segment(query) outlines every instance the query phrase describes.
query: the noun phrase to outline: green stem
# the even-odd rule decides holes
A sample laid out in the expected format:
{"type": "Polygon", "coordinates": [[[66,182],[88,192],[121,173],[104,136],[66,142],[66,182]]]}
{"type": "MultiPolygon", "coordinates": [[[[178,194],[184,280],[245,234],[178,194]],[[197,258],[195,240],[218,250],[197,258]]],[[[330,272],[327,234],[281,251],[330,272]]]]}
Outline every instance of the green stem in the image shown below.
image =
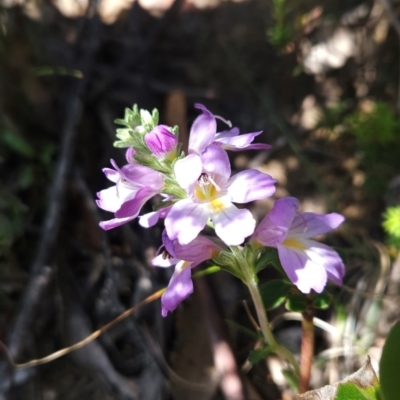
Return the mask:
{"type": "Polygon", "coordinates": [[[242,253],[236,246],[231,246],[231,249],[237,260],[244,278],[244,282],[248,288],[256,311],[258,320],[265,342],[274,349],[273,351],[288,361],[293,367],[298,376],[300,374],[300,368],[292,353],[287,349],[276,341],[269,324],[266,310],[264,306],[258,286],[256,276],[254,273],[254,269],[249,266],[242,253]]]}

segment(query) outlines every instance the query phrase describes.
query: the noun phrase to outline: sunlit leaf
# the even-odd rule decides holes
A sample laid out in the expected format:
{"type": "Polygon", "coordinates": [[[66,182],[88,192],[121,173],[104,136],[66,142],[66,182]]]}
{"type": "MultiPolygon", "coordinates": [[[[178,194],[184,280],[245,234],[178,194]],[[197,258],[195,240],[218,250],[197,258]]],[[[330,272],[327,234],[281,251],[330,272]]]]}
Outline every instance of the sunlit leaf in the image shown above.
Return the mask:
{"type": "Polygon", "coordinates": [[[380,363],[380,375],[382,392],[386,400],[398,400],[400,396],[400,381],[399,377],[400,365],[400,321],[398,321],[391,330],[387,338],[384,346],[380,363]]]}
{"type": "Polygon", "coordinates": [[[306,310],[308,305],[307,303],[307,299],[304,295],[300,294],[289,294],[289,295],[285,304],[286,308],[290,311],[295,312],[302,312],[306,310]]]}
{"type": "Polygon", "coordinates": [[[315,294],[312,299],[312,303],[313,307],[320,309],[325,309],[329,308],[330,305],[332,300],[332,295],[327,292],[321,292],[323,293],[315,294]]]}
{"type": "Polygon", "coordinates": [[[291,285],[287,282],[282,280],[272,280],[261,285],[259,289],[266,309],[272,309],[277,307],[281,305],[285,300],[291,289],[291,285]]]}

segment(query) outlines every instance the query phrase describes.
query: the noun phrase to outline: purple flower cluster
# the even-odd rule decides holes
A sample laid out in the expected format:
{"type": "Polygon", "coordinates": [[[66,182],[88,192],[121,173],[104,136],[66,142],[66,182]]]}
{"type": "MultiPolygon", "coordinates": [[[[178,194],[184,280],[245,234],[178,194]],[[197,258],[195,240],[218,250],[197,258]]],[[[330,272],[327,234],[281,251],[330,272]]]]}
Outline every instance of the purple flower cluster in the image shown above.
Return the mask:
{"type": "MultiPolygon", "coordinates": [[[[277,200],[274,207],[256,228],[256,222],[249,210],[236,207],[235,203],[243,204],[269,197],[274,194],[276,181],[270,176],[253,169],[245,170],[231,176],[231,166],[226,150],[236,151],[271,148],[266,144],[253,144],[253,140],[262,132],[240,134],[236,127],[217,133],[217,119],[223,119],[214,115],[202,105],[195,105],[201,112],[192,125],[190,132],[188,155],[179,155],[178,138],[172,129],[164,125],[149,126],[148,130],[141,126],[135,128],[135,135],[141,135],[139,140],[135,138],[137,145],[129,148],[126,155],[128,164],[120,168],[111,160],[114,169],[104,169],[105,176],[116,185],[98,192],[97,204],[100,208],[114,213],[114,218],[99,224],[104,229],[112,229],[139,217],[140,224],[146,228],[156,224],[160,218],[165,219],[165,229],[163,235],[163,252],[153,260],[153,265],[163,267],[175,265],[175,271],[162,298],[162,316],[174,310],[180,302],[192,293],[191,269],[204,261],[215,257],[230,246],[240,246],[250,236],[249,242],[254,250],[267,246],[277,248],[281,263],[290,280],[304,293],[309,293],[311,289],[321,293],[329,279],[340,285],[344,274],[344,266],[338,254],[330,248],[309,238],[328,232],[341,224],[344,218],[336,213],[324,215],[298,212],[299,203],[297,199],[287,198],[277,200]],[[164,198],[157,206],[157,211],[138,216],[143,206],[154,195],[160,195],[164,198]],[[212,225],[224,248],[199,233],[208,224],[212,225]]],[[[146,120],[150,114],[145,112],[146,120]]]]}

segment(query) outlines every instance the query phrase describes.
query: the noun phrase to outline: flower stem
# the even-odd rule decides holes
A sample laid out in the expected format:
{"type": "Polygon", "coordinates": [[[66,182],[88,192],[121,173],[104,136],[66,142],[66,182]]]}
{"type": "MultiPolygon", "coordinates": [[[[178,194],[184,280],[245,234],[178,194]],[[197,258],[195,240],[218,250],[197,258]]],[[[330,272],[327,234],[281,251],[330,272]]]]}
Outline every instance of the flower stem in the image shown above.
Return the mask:
{"type": "Polygon", "coordinates": [[[310,379],[314,353],[314,332],[313,315],[314,313],[312,307],[303,312],[302,325],[301,357],[300,358],[300,373],[299,394],[303,393],[309,390],[309,383],[310,379]]]}
{"type": "Polygon", "coordinates": [[[288,361],[294,369],[297,375],[300,375],[300,368],[295,358],[291,352],[283,346],[278,343],[275,338],[270,327],[266,310],[263,303],[257,282],[256,277],[254,273],[254,269],[250,267],[240,250],[236,247],[232,245],[231,249],[237,260],[244,278],[244,282],[248,288],[256,311],[259,325],[265,341],[267,345],[271,346],[273,351],[288,361]]]}

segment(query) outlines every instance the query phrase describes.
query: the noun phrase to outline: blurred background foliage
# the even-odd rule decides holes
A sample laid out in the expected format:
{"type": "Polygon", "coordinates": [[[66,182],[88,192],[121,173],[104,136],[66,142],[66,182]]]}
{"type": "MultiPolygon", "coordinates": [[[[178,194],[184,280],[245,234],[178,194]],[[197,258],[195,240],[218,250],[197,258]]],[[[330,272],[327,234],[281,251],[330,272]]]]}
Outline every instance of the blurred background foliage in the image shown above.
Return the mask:
{"type": "MultiPolygon", "coordinates": [[[[144,231],[135,223],[105,234],[98,229],[98,221],[110,217],[98,211],[93,202],[96,192],[107,186],[101,171],[113,157],[122,166],[125,154],[111,146],[115,138],[115,118],[122,118],[125,107],[159,108],[161,123],[179,126],[182,140],[187,143],[188,128],[196,116],[193,103],[204,103],[210,110],[229,119],[244,132],[264,131],[259,140],[273,145],[269,152],[231,154],[233,169],[256,168],[278,179],[276,198],[291,195],[300,198],[303,211],[343,213],[347,224],[323,240],[338,249],[346,260],[347,272],[344,288],[330,287],[333,298],[332,308],[318,312],[323,323],[317,329],[316,356],[312,385],[317,387],[338,381],[364,364],[367,353],[376,371],[385,337],[400,314],[398,309],[400,290],[400,213],[399,34],[394,26],[400,17],[399,0],[256,0],[230,1],[208,0],[100,0],[0,0],[0,340],[17,349],[13,355],[22,361],[46,355],[87,335],[168,281],[168,271],[155,271],[148,262],[159,247],[161,227],[144,231]],[[43,240],[43,228],[49,221],[50,189],[59,178],[57,166],[64,156],[70,161],[56,218],[55,241],[42,266],[51,269],[46,291],[32,301],[31,320],[25,318],[24,335],[16,335],[16,320],[27,315],[25,300],[34,277],[46,278],[33,267],[43,240]],[[63,155],[63,139],[74,130],[73,150],[63,155]],[[78,328],[72,323],[80,317],[78,328]]],[[[224,399],[216,380],[202,299],[195,295],[168,320],[161,320],[157,303],[100,339],[97,348],[13,377],[0,359],[0,372],[5,370],[0,392],[8,399],[54,398],[135,399],[137,386],[145,399],[224,399]],[[168,367],[186,381],[172,380],[168,367]],[[193,382],[205,384],[200,391],[193,382]],[[149,339],[149,331],[157,340],[149,339]]],[[[242,299],[247,295],[235,280],[221,273],[209,278],[215,313],[229,321],[231,345],[245,376],[244,381],[255,399],[288,399],[293,393],[282,377],[283,366],[272,357],[249,368],[246,358],[257,345],[242,299]]],[[[278,338],[298,352],[299,323],[282,305],[271,311],[278,338]]],[[[252,213],[260,220],[273,204],[271,198],[251,205],[252,213]]],[[[277,277],[268,268],[261,273],[263,284],[277,277]]]]}

